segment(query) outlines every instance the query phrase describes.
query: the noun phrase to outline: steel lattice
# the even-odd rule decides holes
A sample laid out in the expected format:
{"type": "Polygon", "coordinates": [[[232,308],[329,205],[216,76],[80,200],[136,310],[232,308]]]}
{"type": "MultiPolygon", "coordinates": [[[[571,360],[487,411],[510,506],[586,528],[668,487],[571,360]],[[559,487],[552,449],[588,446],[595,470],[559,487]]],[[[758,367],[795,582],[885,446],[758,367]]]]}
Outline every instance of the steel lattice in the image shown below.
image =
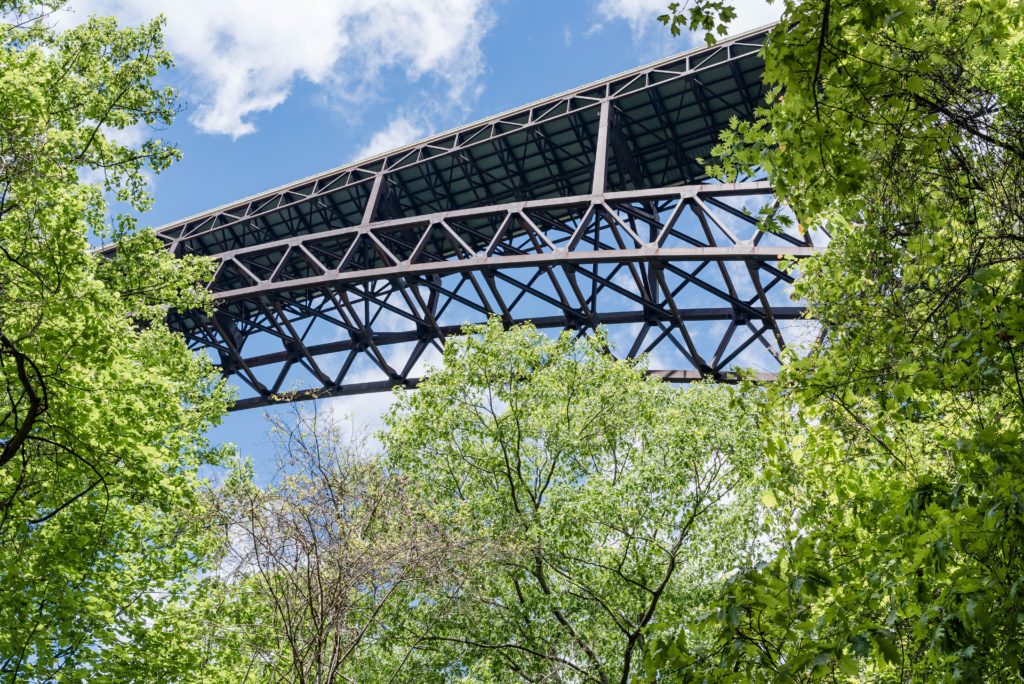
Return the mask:
{"type": "Polygon", "coordinates": [[[785,290],[791,278],[778,264],[814,254],[815,242],[797,228],[780,234],[761,231],[765,216],[787,211],[775,203],[765,181],[723,184],[707,181],[700,163],[731,116],[749,117],[764,94],[758,49],[767,29],[762,29],[693,51],[166,227],[157,232],[175,252],[215,255],[221,262],[213,284],[217,306],[212,318],[196,312],[172,313],[169,322],[197,349],[210,350],[226,372],[250,390],[235,406],[240,408],[287,400],[385,390],[396,385],[413,386],[427,361],[462,326],[498,314],[507,325],[528,320],[542,328],[588,331],[605,325],[618,354],[649,354],[652,370],[673,381],[728,377],[735,366],[752,366],[769,378],[788,339],[802,330],[802,308],[785,290]]]}

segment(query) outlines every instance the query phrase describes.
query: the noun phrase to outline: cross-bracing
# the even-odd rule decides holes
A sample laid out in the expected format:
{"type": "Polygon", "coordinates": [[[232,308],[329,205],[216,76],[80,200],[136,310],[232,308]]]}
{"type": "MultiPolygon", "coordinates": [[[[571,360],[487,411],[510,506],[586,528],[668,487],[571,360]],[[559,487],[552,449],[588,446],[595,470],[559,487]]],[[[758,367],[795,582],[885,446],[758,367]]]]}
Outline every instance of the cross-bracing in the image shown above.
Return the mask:
{"type": "Polygon", "coordinates": [[[158,233],[175,253],[212,255],[221,261],[213,283],[216,313],[174,312],[168,321],[196,347],[205,349],[246,389],[236,408],[287,400],[385,390],[396,385],[413,386],[448,336],[496,314],[508,325],[530,320],[540,328],[587,332],[604,325],[617,354],[648,355],[651,370],[670,380],[726,379],[741,365],[770,378],[784,347],[809,329],[801,307],[785,290],[793,278],[778,263],[813,255],[816,243],[795,224],[781,232],[762,231],[766,215],[787,212],[772,199],[770,185],[758,178],[725,185],[706,178],[701,161],[731,117],[750,117],[764,95],[758,51],[767,29],[760,29],[547,99],[501,115],[164,227],[158,233]]]}

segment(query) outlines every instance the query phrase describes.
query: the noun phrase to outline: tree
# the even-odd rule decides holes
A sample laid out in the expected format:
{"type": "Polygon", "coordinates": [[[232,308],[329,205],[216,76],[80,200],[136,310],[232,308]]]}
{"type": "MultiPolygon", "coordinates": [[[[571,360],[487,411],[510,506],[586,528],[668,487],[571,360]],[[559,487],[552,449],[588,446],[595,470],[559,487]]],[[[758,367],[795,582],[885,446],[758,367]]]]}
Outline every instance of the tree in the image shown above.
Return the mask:
{"type": "Polygon", "coordinates": [[[642,365],[609,357],[603,336],[549,339],[528,325],[505,331],[495,318],[486,325],[467,329],[467,336],[447,341],[442,366],[433,370],[415,392],[401,392],[382,436],[392,469],[405,477],[428,504],[434,523],[472,551],[455,558],[446,583],[422,588],[392,621],[395,643],[415,645],[410,681],[559,681],[628,682],[636,674],[656,625],[695,612],[726,569],[753,553],[754,495],[747,485],[758,454],[755,425],[730,388],[701,384],[683,392],[647,375],[642,365]]]}
{"type": "Polygon", "coordinates": [[[801,263],[798,293],[828,334],[825,344],[805,358],[789,360],[765,418],[774,425],[763,476],[778,504],[765,532],[781,546],[773,562],[735,575],[711,617],[720,630],[716,648],[670,659],[686,678],[719,681],[940,681],[1008,681],[1024,674],[1024,518],[1022,512],[1024,394],[1020,362],[1024,359],[1024,98],[1024,47],[1020,2],[959,0],[785,2],[785,14],[764,47],[769,97],[752,122],[734,122],[717,149],[712,174],[727,177],[740,170],[763,169],[803,226],[827,228],[834,239],[825,254],[801,263]]]}
{"type": "Polygon", "coordinates": [[[223,598],[205,631],[216,637],[211,647],[215,659],[234,661],[236,681],[241,678],[240,664],[254,681],[317,683],[341,681],[386,681],[399,675],[406,659],[376,646],[390,628],[382,619],[390,605],[406,595],[406,585],[432,583],[445,566],[444,558],[463,551],[453,546],[425,512],[418,509],[404,478],[385,469],[380,459],[369,452],[364,435],[345,430],[337,418],[314,405],[308,411],[297,408],[269,419],[278,454],[278,471],[273,483],[261,488],[252,481],[252,467],[236,470],[216,493],[216,518],[223,527],[225,551],[216,583],[223,598]]]}
{"type": "Polygon", "coordinates": [[[175,149],[156,139],[134,148],[116,142],[115,132],[135,125],[168,125],[173,115],[173,93],[152,83],[158,72],[172,63],[161,40],[161,19],[133,29],[119,29],[112,19],[94,17],[62,33],[51,28],[46,20],[62,3],[1,0],[0,9],[0,343],[0,670],[7,681],[107,677],[126,680],[141,655],[134,647],[152,619],[181,596],[210,548],[201,520],[190,512],[198,505],[196,467],[217,457],[201,435],[224,412],[228,394],[210,361],[191,355],[181,338],[162,325],[168,308],[204,308],[211,302],[202,285],[212,266],[202,259],[174,259],[151,233],[137,230],[130,217],[106,215],[105,191],[140,210],[149,204],[144,169],[160,170],[178,156],[175,149]],[[101,257],[89,249],[89,234],[119,240],[116,254],[101,257]],[[99,176],[103,181],[95,185],[80,179],[99,176]]]}

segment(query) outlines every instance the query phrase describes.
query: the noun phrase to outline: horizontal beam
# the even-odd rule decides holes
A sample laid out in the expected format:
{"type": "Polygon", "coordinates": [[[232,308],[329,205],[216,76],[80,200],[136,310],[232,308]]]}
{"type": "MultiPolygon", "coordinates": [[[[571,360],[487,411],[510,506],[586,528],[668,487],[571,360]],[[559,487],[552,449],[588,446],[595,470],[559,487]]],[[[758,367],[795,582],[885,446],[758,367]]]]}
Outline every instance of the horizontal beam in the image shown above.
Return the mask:
{"type": "MultiPolygon", "coordinates": [[[[228,409],[234,411],[261,407],[276,404],[345,396],[354,396],[372,393],[388,392],[397,387],[415,389],[423,379],[419,378],[410,378],[400,381],[380,381],[356,383],[334,388],[317,388],[285,392],[267,397],[253,397],[239,400],[228,409]]],[[[647,374],[672,383],[691,383],[705,378],[697,371],[685,371],[650,369],[647,374]]],[[[734,372],[724,372],[715,378],[717,382],[734,383],[746,378],[758,382],[775,382],[776,373],[758,373],[742,374],[734,372]]]]}
{"type": "Polygon", "coordinates": [[[772,185],[766,181],[750,181],[752,182],[691,184],[682,186],[582,195],[489,205],[445,212],[436,212],[404,218],[369,222],[365,224],[294,236],[244,248],[220,252],[215,256],[223,261],[240,256],[265,252],[282,247],[294,246],[310,241],[421,226],[425,224],[454,221],[520,212],[584,207],[603,202],[646,202],[671,199],[687,199],[701,197],[739,197],[772,193],[772,185]]]}
{"type": "MultiPolygon", "coordinates": [[[[384,244],[385,236],[403,230],[415,231],[420,245],[437,225],[458,240],[459,222],[488,217],[498,224],[539,212],[573,212],[584,217],[596,210],[612,213],[611,207],[635,203],[648,206],[658,201],[697,202],[702,219],[723,225],[703,201],[771,193],[770,184],[763,182],[704,184],[517,202],[413,217],[372,222],[365,225],[297,236],[218,254],[222,264],[233,264],[238,272],[247,273],[248,285],[218,283],[214,299],[225,302],[290,291],[319,289],[325,286],[426,275],[445,275],[473,271],[490,271],[495,269],[626,262],[655,263],[716,261],[768,262],[812,256],[817,250],[811,245],[760,246],[753,240],[738,241],[726,230],[725,235],[731,244],[719,245],[708,239],[706,245],[663,247],[660,240],[636,245],[631,248],[573,249],[544,242],[539,235],[533,252],[517,254],[497,253],[497,248],[502,244],[496,235],[488,248],[474,254],[449,252],[445,261],[430,260],[413,263],[421,247],[405,259],[390,252],[384,244]],[[372,250],[385,263],[381,267],[350,269],[344,259],[334,268],[307,257],[315,245],[339,239],[348,239],[350,251],[364,237],[372,241],[372,250]],[[306,264],[313,273],[306,277],[283,277],[280,266],[294,250],[305,255],[306,264]],[[245,260],[276,254],[276,266],[263,278],[244,266],[245,260]]],[[[666,228],[653,216],[647,219],[649,225],[662,231],[666,228]]],[[[566,225],[566,233],[584,228],[579,225],[566,225]]],[[[666,225],[669,229],[678,215],[677,211],[666,225]]],[[[624,225],[609,228],[626,230],[624,225]]]]}
{"type": "Polygon", "coordinates": [[[318,276],[277,282],[265,281],[257,285],[214,294],[215,301],[230,301],[296,290],[314,290],[326,286],[391,279],[410,276],[443,275],[500,268],[508,269],[555,265],[574,265],[631,262],[646,264],[650,263],[755,261],[762,262],[811,257],[819,251],[812,247],[761,247],[743,244],[726,247],[704,247],[661,249],[654,247],[644,247],[632,250],[605,250],[580,252],[558,251],[539,254],[493,257],[477,257],[441,262],[418,264],[402,263],[392,267],[346,272],[332,270],[318,276]]]}
{"type": "MultiPolygon", "coordinates": [[[[681,310],[679,320],[686,322],[711,321],[731,321],[734,315],[734,309],[725,307],[690,309],[681,310]]],[[[309,353],[315,357],[348,352],[360,346],[360,342],[349,339],[307,346],[309,353]]],[[[418,330],[374,333],[373,342],[379,346],[401,344],[420,340],[424,336],[418,330]]],[[[625,311],[600,314],[599,325],[633,324],[645,322],[649,317],[644,311],[625,311]]],[[[510,325],[531,324],[539,329],[559,329],[565,327],[565,316],[549,316],[511,319],[510,325]]],[[[280,351],[245,358],[246,366],[254,368],[286,362],[292,356],[289,351],[280,351]]],[[[772,312],[776,320],[800,320],[805,308],[797,306],[787,307],[773,307],[772,312]]],[[[454,336],[462,333],[462,325],[438,326],[438,331],[445,336],[454,336]]],[[[672,314],[666,312],[663,317],[666,322],[673,320],[672,314]]]]}

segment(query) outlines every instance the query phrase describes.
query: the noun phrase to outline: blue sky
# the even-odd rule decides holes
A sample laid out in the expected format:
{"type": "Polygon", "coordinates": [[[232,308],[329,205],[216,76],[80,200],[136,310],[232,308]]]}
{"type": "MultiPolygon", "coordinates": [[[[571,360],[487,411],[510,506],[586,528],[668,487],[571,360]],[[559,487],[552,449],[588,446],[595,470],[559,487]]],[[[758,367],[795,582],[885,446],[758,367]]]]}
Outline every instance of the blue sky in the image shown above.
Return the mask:
{"type": "MultiPolygon", "coordinates": [[[[153,180],[154,206],[141,220],[154,227],[493,114],[694,47],[698,36],[673,37],[655,20],[668,0],[299,0],[283,4],[277,0],[73,0],[62,21],[73,22],[92,12],[117,15],[124,23],[136,23],[161,12],[167,17],[166,40],[179,66],[164,77],[181,92],[182,111],[170,130],[125,132],[128,140],[156,136],[172,141],[183,150],[184,159],[153,180]]],[[[231,414],[212,437],[237,443],[266,472],[270,455],[259,410],[231,414]]],[[[330,400],[329,409],[351,415],[356,423],[375,423],[390,402],[386,394],[330,400]]],[[[735,0],[739,16],[731,31],[738,32],[775,20],[782,10],[758,0],[735,0]]]]}

